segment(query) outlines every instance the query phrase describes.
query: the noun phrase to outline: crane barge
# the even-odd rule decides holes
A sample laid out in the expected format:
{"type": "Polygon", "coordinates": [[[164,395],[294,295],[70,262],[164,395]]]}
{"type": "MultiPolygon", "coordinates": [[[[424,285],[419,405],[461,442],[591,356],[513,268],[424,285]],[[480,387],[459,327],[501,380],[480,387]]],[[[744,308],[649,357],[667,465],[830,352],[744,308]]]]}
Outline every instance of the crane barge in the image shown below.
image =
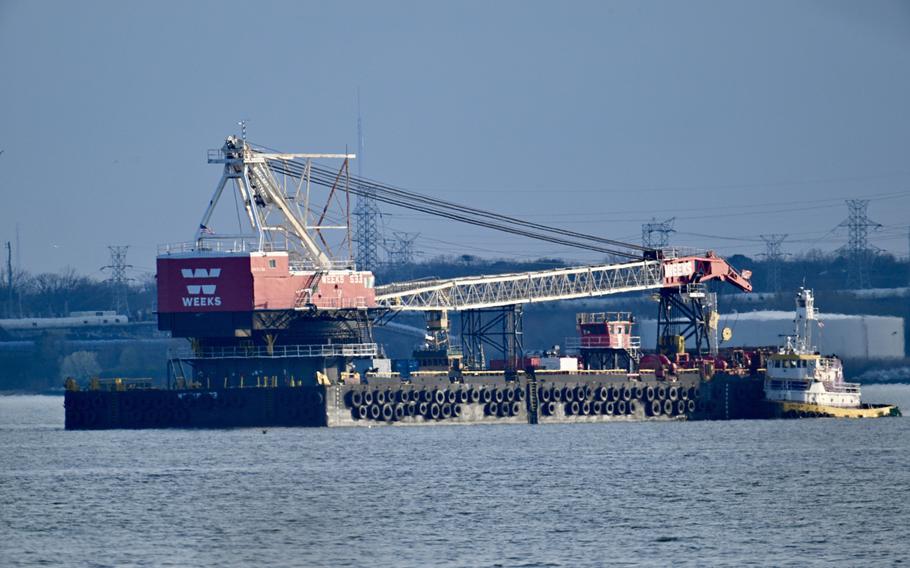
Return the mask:
{"type": "Polygon", "coordinates": [[[127,382],[94,382],[87,390],[68,380],[66,398],[66,428],[214,427],[287,425],[322,426],[389,424],[540,422],[720,418],[748,415],[762,383],[747,377],[754,370],[743,367],[714,381],[710,355],[715,349],[716,310],[706,286],[711,282],[727,283],[744,292],[751,292],[750,273],[738,271],[711,251],[696,255],[655,249],[515,218],[432,198],[349,174],[350,154],[275,152],[230,135],[220,149],[208,151],[208,163],[220,165],[223,171],[191,241],[159,246],[157,268],[159,329],[188,342],[169,356],[167,389],[131,388],[127,382]],[[376,284],[373,272],[357,269],[351,260],[350,199],[353,195],[467,224],[608,255],[619,262],[530,272],[376,284]],[[649,368],[592,368],[550,371],[521,366],[520,324],[522,305],[648,291],[659,296],[659,351],[694,342],[698,365],[670,368],[660,360],[649,368]],[[418,355],[422,370],[406,378],[391,372],[373,335],[374,328],[401,312],[419,312],[425,315],[427,344],[418,355]],[[505,368],[495,372],[484,368],[478,350],[490,328],[489,314],[500,324],[505,368]],[[221,203],[234,194],[239,231],[222,233],[216,214],[221,203]],[[463,352],[450,343],[449,315],[457,313],[462,317],[463,352]],[[729,405],[731,388],[743,405],[729,405]],[[716,399],[722,390],[727,402],[722,411],[716,399]]]}

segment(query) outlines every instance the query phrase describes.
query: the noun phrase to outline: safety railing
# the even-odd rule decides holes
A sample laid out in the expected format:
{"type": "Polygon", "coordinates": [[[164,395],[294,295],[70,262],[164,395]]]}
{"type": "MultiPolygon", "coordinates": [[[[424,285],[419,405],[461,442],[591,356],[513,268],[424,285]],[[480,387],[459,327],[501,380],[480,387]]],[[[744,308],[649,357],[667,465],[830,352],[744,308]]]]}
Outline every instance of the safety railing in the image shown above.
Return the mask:
{"type": "Polygon", "coordinates": [[[620,349],[640,349],[641,345],[641,340],[640,336],[628,336],[624,335],[602,336],[575,336],[565,337],[565,347],[574,349],[585,348],[620,349]],[[627,343],[623,340],[628,337],[627,343]]]}
{"type": "Polygon", "coordinates": [[[694,256],[704,256],[706,251],[691,247],[669,247],[667,248],[662,248],[661,252],[664,259],[673,259],[694,256]]]}
{"type": "Polygon", "coordinates": [[[257,237],[235,236],[207,236],[195,241],[160,244],[157,249],[159,255],[187,253],[195,252],[200,253],[220,252],[227,253],[268,252],[286,252],[288,248],[285,242],[263,242],[261,246],[257,237]]]}
{"type": "Polygon", "coordinates": [[[287,345],[277,345],[271,348],[264,346],[215,346],[192,349],[187,347],[169,351],[170,358],[189,359],[277,358],[347,357],[374,357],[380,354],[376,343],[359,343],[357,344],[287,345]]]}
{"type": "Polygon", "coordinates": [[[851,393],[856,394],[860,393],[861,387],[860,383],[829,383],[825,382],[825,387],[828,392],[845,393],[851,393]]]}
{"type": "Polygon", "coordinates": [[[302,272],[306,272],[318,270],[356,270],[356,266],[352,260],[331,260],[328,266],[321,266],[309,260],[299,259],[289,260],[289,266],[291,271],[302,272]]]}
{"type": "Polygon", "coordinates": [[[576,324],[612,323],[628,323],[632,321],[632,316],[631,312],[594,312],[590,313],[578,313],[576,316],[576,324]]]}

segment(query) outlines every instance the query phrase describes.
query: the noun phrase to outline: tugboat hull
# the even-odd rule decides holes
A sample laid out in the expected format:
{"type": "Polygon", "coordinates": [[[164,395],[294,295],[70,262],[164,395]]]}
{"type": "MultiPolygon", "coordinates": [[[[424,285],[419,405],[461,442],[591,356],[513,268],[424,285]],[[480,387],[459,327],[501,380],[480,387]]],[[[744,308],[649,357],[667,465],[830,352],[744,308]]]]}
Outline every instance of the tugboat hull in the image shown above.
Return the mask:
{"type": "Polygon", "coordinates": [[[902,416],[899,408],[894,405],[880,405],[864,404],[860,407],[850,408],[792,402],[766,402],[771,417],[780,418],[802,418],[819,417],[842,418],[877,418],[897,416],[902,416]]]}

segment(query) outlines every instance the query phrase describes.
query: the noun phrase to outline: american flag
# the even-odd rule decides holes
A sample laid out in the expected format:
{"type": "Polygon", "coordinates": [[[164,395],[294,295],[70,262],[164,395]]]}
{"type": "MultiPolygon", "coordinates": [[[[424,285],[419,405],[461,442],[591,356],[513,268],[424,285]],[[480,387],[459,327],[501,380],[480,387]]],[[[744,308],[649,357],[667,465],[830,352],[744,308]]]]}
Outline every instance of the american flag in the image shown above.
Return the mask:
{"type": "Polygon", "coordinates": [[[210,234],[208,235],[214,234],[214,231],[206,226],[202,224],[200,224],[199,228],[201,232],[201,233],[206,234],[210,234]]]}

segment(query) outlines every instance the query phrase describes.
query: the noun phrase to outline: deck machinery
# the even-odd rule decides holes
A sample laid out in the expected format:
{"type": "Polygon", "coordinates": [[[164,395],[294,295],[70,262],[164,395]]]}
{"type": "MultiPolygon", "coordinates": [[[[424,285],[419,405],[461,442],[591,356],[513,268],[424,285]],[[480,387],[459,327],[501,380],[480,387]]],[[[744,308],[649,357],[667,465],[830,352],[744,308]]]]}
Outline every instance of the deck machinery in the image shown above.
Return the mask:
{"type": "MultiPolygon", "coordinates": [[[[350,154],[279,153],[230,135],[220,149],[209,151],[208,162],[222,166],[222,174],[191,241],[160,246],[157,261],[159,328],[188,343],[169,357],[169,389],[134,391],[118,383],[114,392],[79,392],[78,385],[67,383],[67,428],[93,428],[181,426],[352,425],[364,420],[415,423],[447,419],[465,422],[598,420],[689,416],[696,407],[699,375],[678,376],[674,385],[659,384],[660,376],[628,373],[637,346],[629,344],[609,352],[596,345],[585,345],[592,357],[601,349],[591,374],[536,375],[534,369],[521,369],[521,305],[649,290],[659,295],[661,347],[694,338],[698,350],[711,350],[711,329],[717,322],[704,287],[710,281],[726,282],[750,292],[749,273],[740,273],[714,254],[686,255],[670,250],[657,250],[526,221],[428,197],[349,175],[350,154]],[[519,273],[375,284],[373,273],[353,266],[350,214],[351,194],[439,217],[626,259],[615,263],[519,273]],[[423,370],[404,382],[383,366],[389,362],[373,338],[373,328],[401,312],[424,312],[427,322],[423,370]],[[484,344],[497,346],[506,362],[503,372],[482,371],[484,344]],[[462,353],[450,341],[449,314],[461,313],[462,353]],[[234,218],[236,214],[237,232],[224,231],[234,218]]],[[[601,337],[629,329],[605,321],[579,322],[581,328],[607,325],[601,337]]]]}

